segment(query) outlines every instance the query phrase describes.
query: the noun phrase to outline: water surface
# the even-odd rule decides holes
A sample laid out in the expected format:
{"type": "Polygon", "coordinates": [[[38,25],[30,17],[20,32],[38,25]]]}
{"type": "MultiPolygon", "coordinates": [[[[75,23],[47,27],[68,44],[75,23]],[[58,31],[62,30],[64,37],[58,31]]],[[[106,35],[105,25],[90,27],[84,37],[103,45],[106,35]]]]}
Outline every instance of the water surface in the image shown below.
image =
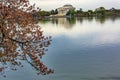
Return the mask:
{"type": "Polygon", "coordinates": [[[18,71],[11,73],[8,72],[8,78],[5,79],[1,78],[4,80],[53,80],[120,80],[120,18],[111,17],[105,18],[106,17],[100,18],[94,18],[88,17],[90,18],[56,18],[43,21],[39,22],[39,24],[44,32],[45,35],[51,35],[53,40],[51,46],[50,44],[49,50],[46,54],[43,59],[43,62],[47,64],[47,66],[54,69],[55,73],[50,75],[42,76],[37,76],[34,71],[29,65],[24,63],[25,64],[24,68],[19,68],[18,71]]]}

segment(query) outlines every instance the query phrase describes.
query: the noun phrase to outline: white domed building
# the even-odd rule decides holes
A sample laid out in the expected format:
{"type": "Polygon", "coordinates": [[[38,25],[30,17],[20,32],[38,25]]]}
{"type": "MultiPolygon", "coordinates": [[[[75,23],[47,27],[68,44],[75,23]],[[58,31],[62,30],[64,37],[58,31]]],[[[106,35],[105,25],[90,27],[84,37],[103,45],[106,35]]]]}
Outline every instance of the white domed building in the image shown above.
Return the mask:
{"type": "Polygon", "coordinates": [[[75,7],[71,6],[73,5],[67,4],[65,5],[64,6],[57,9],[58,10],[58,14],[56,15],[61,16],[65,16],[69,10],[75,10],[75,7]]]}

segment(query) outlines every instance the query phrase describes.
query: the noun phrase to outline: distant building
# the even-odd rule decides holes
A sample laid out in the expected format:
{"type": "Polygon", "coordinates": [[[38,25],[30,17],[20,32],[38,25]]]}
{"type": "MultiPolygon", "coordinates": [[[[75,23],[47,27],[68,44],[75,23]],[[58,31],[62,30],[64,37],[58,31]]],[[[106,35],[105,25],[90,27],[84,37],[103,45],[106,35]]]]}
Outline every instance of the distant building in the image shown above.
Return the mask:
{"type": "Polygon", "coordinates": [[[58,10],[58,14],[56,15],[61,16],[65,16],[69,10],[75,10],[75,7],[71,6],[73,5],[67,4],[65,5],[64,6],[57,9],[58,10]]]}

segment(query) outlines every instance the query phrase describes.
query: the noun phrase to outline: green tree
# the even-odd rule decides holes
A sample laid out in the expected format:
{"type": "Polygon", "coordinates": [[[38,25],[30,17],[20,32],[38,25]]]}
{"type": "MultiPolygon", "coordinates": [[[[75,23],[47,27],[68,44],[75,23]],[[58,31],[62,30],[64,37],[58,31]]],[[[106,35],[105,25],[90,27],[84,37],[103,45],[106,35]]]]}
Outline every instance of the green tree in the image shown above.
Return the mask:
{"type": "Polygon", "coordinates": [[[58,14],[58,10],[56,8],[55,10],[55,14],[58,14]]]}
{"type": "Polygon", "coordinates": [[[52,9],[50,12],[51,15],[54,15],[55,13],[54,9],[53,11],[52,9]]]}
{"type": "Polygon", "coordinates": [[[89,16],[92,16],[94,12],[92,11],[94,10],[89,10],[87,11],[89,16]]]}
{"type": "Polygon", "coordinates": [[[77,12],[76,11],[72,9],[73,10],[69,10],[66,15],[69,16],[75,16],[73,15],[77,12]]]}
{"type": "Polygon", "coordinates": [[[80,9],[75,12],[77,13],[82,13],[83,11],[81,7],[80,9]]]}
{"type": "Polygon", "coordinates": [[[55,10],[51,10],[50,13],[52,15],[58,14],[58,10],[56,8],[55,10]]]}
{"type": "Polygon", "coordinates": [[[46,11],[39,11],[39,13],[38,11],[39,15],[44,17],[45,16],[50,16],[50,12],[46,11]]]}
{"type": "Polygon", "coordinates": [[[95,12],[98,16],[105,16],[106,10],[104,7],[100,7],[96,9],[95,12]]]}
{"type": "Polygon", "coordinates": [[[83,12],[82,8],[80,8],[79,11],[81,14],[83,12]]]}

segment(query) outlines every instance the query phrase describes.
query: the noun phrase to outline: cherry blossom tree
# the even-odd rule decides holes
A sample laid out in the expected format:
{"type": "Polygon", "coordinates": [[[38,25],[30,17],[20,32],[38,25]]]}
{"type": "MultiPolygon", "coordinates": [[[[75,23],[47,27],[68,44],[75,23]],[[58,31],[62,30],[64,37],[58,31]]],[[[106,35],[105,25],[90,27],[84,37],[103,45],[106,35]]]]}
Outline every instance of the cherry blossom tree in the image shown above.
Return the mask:
{"type": "Polygon", "coordinates": [[[0,0],[0,72],[4,75],[2,76],[6,77],[4,73],[5,71],[5,69],[9,68],[12,70],[17,70],[16,67],[16,66],[20,66],[23,67],[22,60],[26,61],[27,62],[33,67],[34,67],[37,72],[37,74],[41,74],[45,75],[48,74],[53,73],[53,70],[47,68],[45,64],[42,63],[41,59],[45,53],[48,49],[47,48],[51,43],[51,36],[47,37],[44,36],[39,25],[37,25],[33,18],[33,13],[35,13],[36,12],[35,7],[35,5],[31,5],[29,4],[29,0],[0,0]]]}

